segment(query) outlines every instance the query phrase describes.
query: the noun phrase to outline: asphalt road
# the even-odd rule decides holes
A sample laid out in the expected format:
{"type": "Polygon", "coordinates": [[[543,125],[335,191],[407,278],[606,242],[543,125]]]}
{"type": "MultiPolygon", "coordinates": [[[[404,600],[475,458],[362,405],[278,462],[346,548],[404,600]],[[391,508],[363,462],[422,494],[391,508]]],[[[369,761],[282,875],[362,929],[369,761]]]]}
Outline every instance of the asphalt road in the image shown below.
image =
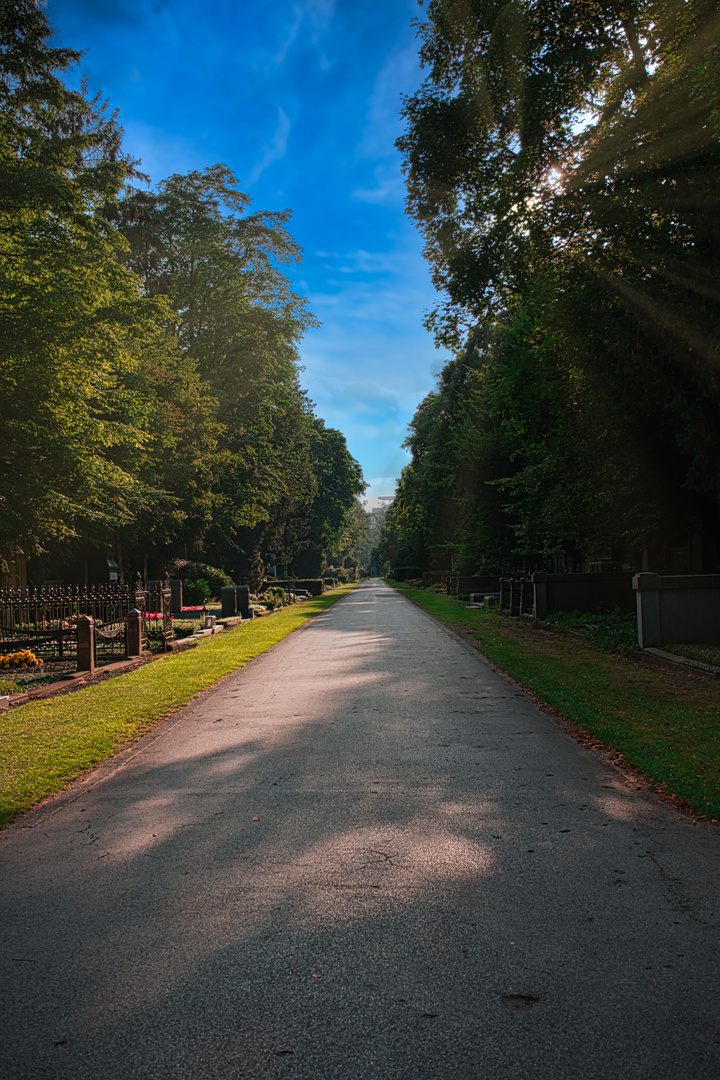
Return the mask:
{"type": "Polygon", "coordinates": [[[371,580],[267,654],[244,668],[54,804],[30,814],[0,834],[2,955],[0,1073],[5,1078],[208,1080],[287,1077],[293,1080],[550,1080],[716,1080],[720,1075],[720,832],[681,816],[578,744],[480,656],[384,584],[371,580]]]}

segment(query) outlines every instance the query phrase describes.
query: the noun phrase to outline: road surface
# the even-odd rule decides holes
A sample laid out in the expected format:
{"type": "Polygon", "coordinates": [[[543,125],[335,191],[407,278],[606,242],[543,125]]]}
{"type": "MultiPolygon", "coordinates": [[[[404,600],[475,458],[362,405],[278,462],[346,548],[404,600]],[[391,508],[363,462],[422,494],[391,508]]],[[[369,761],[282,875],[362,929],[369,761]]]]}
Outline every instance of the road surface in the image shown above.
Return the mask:
{"type": "Polygon", "coordinates": [[[27,1080],[206,1080],[273,1078],[293,1080],[716,1080],[720,1073],[720,833],[679,815],[577,743],[468,646],[383,583],[372,579],[268,653],[237,672],[69,793],[0,833],[3,1037],[0,1043],[0,1076],[27,1080]]]}

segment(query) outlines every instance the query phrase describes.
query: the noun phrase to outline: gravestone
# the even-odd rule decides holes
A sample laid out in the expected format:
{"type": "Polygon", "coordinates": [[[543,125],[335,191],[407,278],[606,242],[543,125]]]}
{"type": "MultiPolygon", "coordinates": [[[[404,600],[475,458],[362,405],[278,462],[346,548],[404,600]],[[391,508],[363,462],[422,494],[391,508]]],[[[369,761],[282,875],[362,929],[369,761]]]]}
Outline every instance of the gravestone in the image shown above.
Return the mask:
{"type": "Polygon", "coordinates": [[[229,618],[236,617],[238,613],[238,598],[236,586],[221,587],[221,602],[222,618],[229,618]]]}
{"type": "Polygon", "coordinates": [[[235,586],[236,596],[237,612],[243,619],[247,619],[251,617],[249,593],[249,588],[247,585],[235,586]]]}

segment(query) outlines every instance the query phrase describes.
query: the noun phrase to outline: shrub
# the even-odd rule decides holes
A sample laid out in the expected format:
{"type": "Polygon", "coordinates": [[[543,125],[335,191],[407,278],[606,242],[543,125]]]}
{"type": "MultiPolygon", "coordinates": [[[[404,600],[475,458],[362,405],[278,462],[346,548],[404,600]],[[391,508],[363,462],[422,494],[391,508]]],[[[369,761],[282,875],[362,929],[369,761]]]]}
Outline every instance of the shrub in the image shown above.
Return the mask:
{"type": "Polygon", "coordinates": [[[201,577],[183,584],[183,598],[191,605],[204,605],[211,600],[212,594],[211,588],[209,582],[204,578],[201,577]]]}
{"type": "Polygon", "coordinates": [[[201,620],[185,619],[175,619],[173,622],[173,635],[175,639],[182,639],[193,635],[197,630],[201,628],[201,620]]]}
{"type": "Polygon", "coordinates": [[[337,583],[345,584],[354,579],[354,570],[349,569],[342,567],[331,567],[327,569],[329,574],[322,579],[327,583],[330,577],[337,583]]]}
{"type": "Polygon", "coordinates": [[[404,566],[397,566],[391,569],[387,576],[399,582],[403,582],[410,578],[422,577],[422,567],[415,565],[406,565],[404,566]]]}
{"type": "Polygon", "coordinates": [[[611,613],[549,612],[545,621],[562,629],[586,631],[587,640],[597,647],[607,652],[629,655],[639,650],[637,635],[637,622],[635,613],[624,613],[617,609],[611,613]]]}
{"type": "Polygon", "coordinates": [[[287,593],[282,587],[270,587],[263,593],[263,598],[270,610],[274,610],[283,606],[287,601],[287,593]]]}
{"type": "Polygon", "coordinates": [[[639,651],[637,621],[636,615],[618,612],[611,615],[600,616],[597,627],[588,632],[588,641],[607,652],[629,655],[639,651]]]}
{"type": "Polygon", "coordinates": [[[171,578],[180,578],[183,582],[183,594],[184,600],[188,605],[203,604],[210,600],[219,600],[221,593],[221,588],[225,586],[232,586],[233,582],[229,575],[217,568],[199,562],[177,559],[169,565],[169,571],[171,578]]]}

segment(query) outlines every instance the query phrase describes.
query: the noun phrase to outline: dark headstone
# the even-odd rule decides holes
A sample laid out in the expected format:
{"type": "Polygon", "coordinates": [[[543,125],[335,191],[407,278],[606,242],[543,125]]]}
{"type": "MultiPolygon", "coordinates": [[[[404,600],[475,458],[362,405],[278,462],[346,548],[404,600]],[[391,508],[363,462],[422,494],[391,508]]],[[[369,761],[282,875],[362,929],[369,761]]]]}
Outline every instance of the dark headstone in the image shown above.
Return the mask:
{"type": "Polygon", "coordinates": [[[237,586],[233,586],[221,587],[221,606],[223,618],[231,618],[236,616],[238,612],[237,586]]]}
{"type": "Polygon", "coordinates": [[[235,587],[236,594],[237,614],[241,615],[243,619],[251,618],[249,591],[249,587],[245,585],[235,587]]]}

